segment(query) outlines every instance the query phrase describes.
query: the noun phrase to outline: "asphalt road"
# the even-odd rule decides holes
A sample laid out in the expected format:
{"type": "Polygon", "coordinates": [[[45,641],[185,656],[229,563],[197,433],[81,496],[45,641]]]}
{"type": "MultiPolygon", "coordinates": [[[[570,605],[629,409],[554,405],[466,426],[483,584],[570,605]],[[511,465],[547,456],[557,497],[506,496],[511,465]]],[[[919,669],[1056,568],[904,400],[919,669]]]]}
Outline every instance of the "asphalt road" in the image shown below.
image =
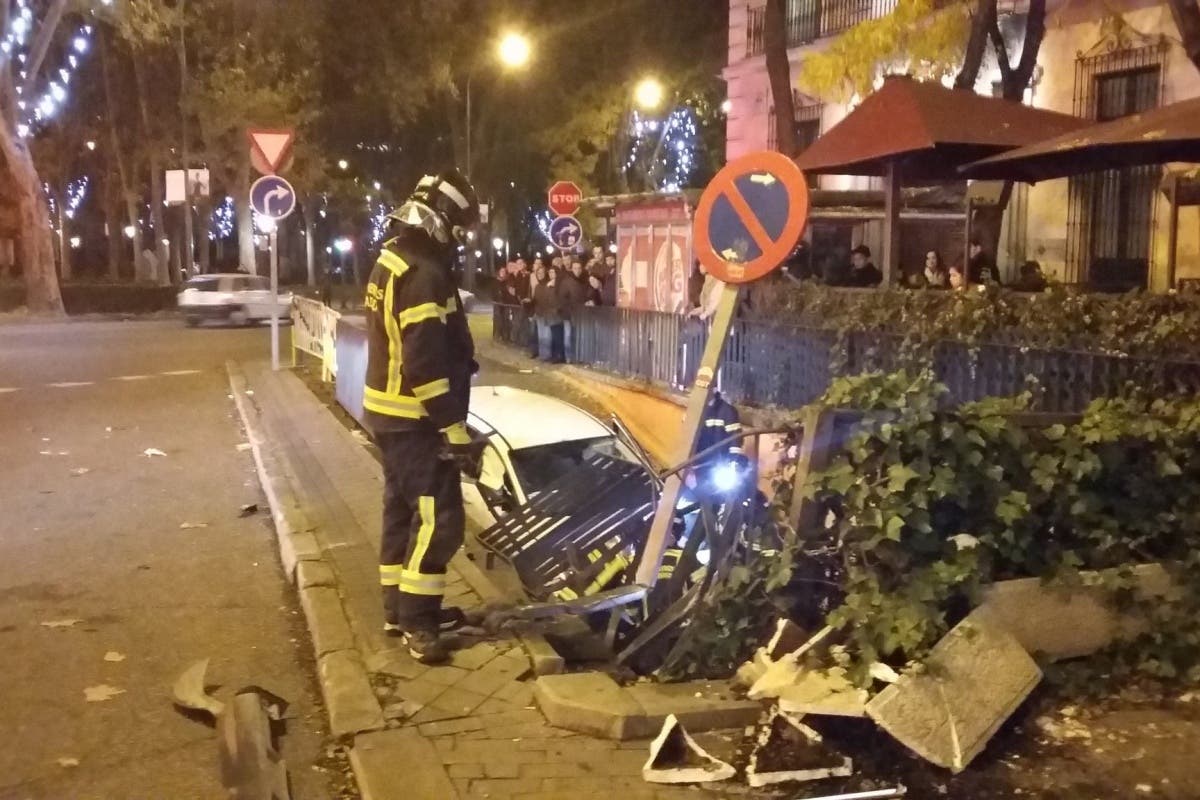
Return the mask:
{"type": "Polygon", "coordinates": [[[25,322],[0,325],[0,699],[0,800],[51,799],[222,798],[215,731],[173,709],[170,688],[180,671],[197,659],[210,658],[209,677],[220,697],[255,683],[291,700],[293,715],[282,741],[297,799],[329,797],[331,774],[313,767],[327,747],[304,620],[279,567],[275,542],[249,453],[236,448],[244,439],[228,389],[225,360],[267,357],[267,330],[186,329],[176,320],[134,322],[25,322]],[[238,511],[247,503],[258,503],[260,513],[241,519],[238,511]],[[145,455],[149,447],[166,455],[145,455]]]}

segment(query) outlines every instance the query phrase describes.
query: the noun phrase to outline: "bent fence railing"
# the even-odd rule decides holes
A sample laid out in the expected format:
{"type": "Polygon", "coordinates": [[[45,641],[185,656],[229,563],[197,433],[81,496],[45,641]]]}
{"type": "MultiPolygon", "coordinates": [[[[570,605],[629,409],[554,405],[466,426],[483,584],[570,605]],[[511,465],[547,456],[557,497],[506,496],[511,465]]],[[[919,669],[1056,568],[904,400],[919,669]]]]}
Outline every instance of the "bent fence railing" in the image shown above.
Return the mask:
{"type": "MultiPolygon", "coordinates": [[[[1037,410],[1052,412],[1079,412],[1095,398],[1116,395],[1130,383],[1160,391],[1200,392],[1200,362],[1148,359],[1073,350],[1045,349],[1006,344],[969,345],[944,341],[934,346],[932,362],[936,377],[948,387],[952,403],[1019,394],[1036,380],[1037,410]]],[[[725,351],[717,386],[733,403],[797,408],[820,398],[836,375],[850,375],[873,370],[891,370],[901,367],[903,338],[893,334],[854,332],[840,336],[836,331],[755,320],[735,320],[725,351]]],[[[675,389],[684,389],[692,384],[708,335],[708,325],[695,319],[663,312],[591,307],[582,309],[574,320],[576,347],[571,359],[581,365],[675,389]]],[[[524,308],[494,304],[493,340],[521,347],[529,346],[533,328],[524,308]]]]}

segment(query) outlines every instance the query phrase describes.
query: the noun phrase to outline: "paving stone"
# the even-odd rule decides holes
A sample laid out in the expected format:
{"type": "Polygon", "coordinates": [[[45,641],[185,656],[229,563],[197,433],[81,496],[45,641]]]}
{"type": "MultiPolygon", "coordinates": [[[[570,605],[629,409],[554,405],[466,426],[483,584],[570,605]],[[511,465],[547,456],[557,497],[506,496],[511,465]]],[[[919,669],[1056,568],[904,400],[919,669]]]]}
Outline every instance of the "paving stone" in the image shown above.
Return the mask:
{"type": "Polygon", "coordinates": [[[867,705],[868,716],[907,747],[933,763],[959,773],[982,750],[999,727],[1034,689],[1042,677],[1039,667],[1011,634],[973,612],[934,646],[926,660],[927,670],[919,674],[906,674],[875,696],[867,705]]]}
{"type": "Polygon", "coordinates": [[[440,764],[433,746],[412,729],[399,729],[357,736],[349,757],[364,800],[395,800],[399,798],[444,798],[451,800],[458,796],[454,785],[440,764]]]}
{"type": "Polygon", "coordinates": [[[476,779],[484,777],[484,769],[482,764],[451,764],[446,768],[449,775],[452,779],[456,778],[461,779],[476,779]]]}
{"type": "Polygon", "coordinates": [[[506,778],[494,779],[473,780],[470,782],[467,798],[490,798],[494,800],[501,798],[510,798],[518,792],[528,792],[542,790],[541,780],[534,780],[515,778],[506,778]]]}
{"type": "Polygon", "coordinates": [[[300,591],[300,598],[313,643],[314,651],[318,658],[334,651],[352,649],[355,645],[355,641],[347,620],[337,590],[329,587],[313,587],[300,591]]]}
{"type": "Polygon", "coordinates": [[[521,777],[521,769],[523,765],[515,762],[506,761],[484,763],[484,769],[486,777],[491,778],[516,778],[521,777]]]}
{"type": "Polygon", "coordinates": [[[644,720],[641,706],[626,694],[609,675],[591,672],[570,674],[542,676],[535,681],[534,696],[550,724],[567,729],[615,739],[649,735],[652,731],[640,730],[649,726],[642,722],[639,728],[638,720],[644,720]],[[639,729],[638,733],[631,732],[630,727],[639,729]]]}
{"type": "Polygon", "coordinates": [[[523,706],[505,701],[492,696],[477,708],[475,714],[483,716],[501,714],[516,711],[524,710],[523,706]]]}
{"type": "Polygon", "coordinates": [[[418,730],[424,737],[435,737],[481,730],[485,726],[478,718],[472,717],[459,718],[427,723],[418,725],[418,730]]]}
{"type": "Polygon", "coordinates": [[[488,642],[482,642],[469,647],[454,651],[451,657],[451,664],[455,667],[471,670],[478,670],[500,654],[500,650],[495,644],[488,642]]]}
{"type": "Polygon", "coordinates": [[[300,590],[319,586],[328,587],[336,586],[336,578],[330,565],[323,560],[315,560],[307,559],[296,563],[296,583],[300,590]]]}
{"type": "Polygon", "coordinates": [[[529,706],[534,704],[534,692],[532,683],[524,682],[515,682],[503,687],[495,692],[494,697],[510,702],[516,705],[529,706]]]}
{"type": "Polygon", "coordinates": [[[357,652],[344,650],[326,654],[318,662],[320,682],[330,720],[331,733],[336,737],[366,731],[382,729],[386,726],[382,710],[369,682],[365,668],[357,652]]]}
{"type": "Polygon", "coordinates": [[[542,714],[535,709],[530,710],[519,709],[495,714],[480,714],[478,709],[474,717],[480,720],[484,727],[490,728],[494,727],[527,724],[533,724],[545,726],[545,720],[542,714]]]}
{"type": "Polygon", "coordinates": [[[535,634],[522,634],[521,642],[529,656],[533,672],[536,676],[555,675],[563,673],[565,669],[565,660],[547,641],[543,636],[535,634]]]}
{"type": "Polygon", "coordinates": [[[459,667],[446,665],[429,668],[421,677],[428,682],[439,684],[448,687],[456,684],[465,678],[470,674],[468,670],[459,667]]]}
{"type": "Polygon", "coordinates": [[[514,665],[503,669],[492,669],[493,665],[505,666],[506,659],[498,659],[488,664],[485,668],[472,672],[457,682],[456,687],[487,696],[491,695],[506,685],[513,682],[518,674],[525,671],[514,665]]]}
{"type": "Polygon", "coordinates": [[[405,682],[397,687],[396,693],[404,699],[422,703],[427,706],[448,690],[446,686],[429,682],[422,677],[417,679],[405,682]]]}
{"type": "Polygon", "coordinates": [[[380,673],[411,681],[421,676],[429,670],[428,666],[421,664],[413,659],[404,651],[398,648],[388,648],[372,653],[366,660],[367,669],[372,673],[380,673]]]}
{"type": "Polygon", "coordinates": [[[418,725],[452,719],[459,719],[464,716],[455,712],[447,711],[443,709],[425,706],[418,713],[414,714],[410,722],[418,725]]]}
{"type": "Polygon", "coordinates": [[[483,703],[487,700],[486,696],[467,691],[456,687],[452,687],[445,690],[431,702],[434,707],[463,716],[470,714],[483,703]]]}

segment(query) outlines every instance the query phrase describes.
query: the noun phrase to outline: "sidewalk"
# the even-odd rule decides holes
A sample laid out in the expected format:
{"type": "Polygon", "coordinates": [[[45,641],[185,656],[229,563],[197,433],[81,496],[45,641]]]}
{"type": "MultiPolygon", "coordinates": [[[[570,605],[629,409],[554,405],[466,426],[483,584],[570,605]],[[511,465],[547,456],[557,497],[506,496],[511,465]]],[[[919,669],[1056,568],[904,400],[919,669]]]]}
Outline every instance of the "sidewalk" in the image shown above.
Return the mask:
{"type": "MultiPolygon", "coordinates": [[[[380,534],[381,470],[373,457],[293,373],[272,373],[265,364],[230,365],[231,383],[255,442],[260,471],[278,526],[285,569],[294,576],[309,623],[334,733],[354,738],[351,757],[364,797],[373,800],[481,798],[539,800],[585,800],[615,797],[652,800],[743,795],[744,787],[729,786],[713,791],[651,785],[640,778],[649,742],[595,739],[549,726],[533,701],[531,661],[518,639],[479,641],[458,651],[448,666],[427,667],[416,663],[382,634],[376,555],[380,534]]],[[[488,579],[461,552],[450,565],[448,603],[471,607],[497,597],[488,579]]]]}

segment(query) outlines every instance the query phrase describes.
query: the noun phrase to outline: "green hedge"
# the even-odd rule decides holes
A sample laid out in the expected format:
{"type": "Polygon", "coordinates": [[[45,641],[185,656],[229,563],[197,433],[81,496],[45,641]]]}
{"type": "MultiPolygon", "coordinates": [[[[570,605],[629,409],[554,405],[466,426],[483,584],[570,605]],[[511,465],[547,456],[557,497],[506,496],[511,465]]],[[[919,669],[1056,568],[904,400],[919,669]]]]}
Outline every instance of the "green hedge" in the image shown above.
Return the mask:
{"type": "MultiPolygon", "coordinates": [[[[123,313],[140,314],[175,309],[178,287],[140,284],[98,283],[68,283],[61,286],[64,306],[68,314],[107,313],[123,313]]],[[[25,305],[25,290],[22,284],[4,282],[0,287],[0,311],[10,311],[25,305]]]]}

